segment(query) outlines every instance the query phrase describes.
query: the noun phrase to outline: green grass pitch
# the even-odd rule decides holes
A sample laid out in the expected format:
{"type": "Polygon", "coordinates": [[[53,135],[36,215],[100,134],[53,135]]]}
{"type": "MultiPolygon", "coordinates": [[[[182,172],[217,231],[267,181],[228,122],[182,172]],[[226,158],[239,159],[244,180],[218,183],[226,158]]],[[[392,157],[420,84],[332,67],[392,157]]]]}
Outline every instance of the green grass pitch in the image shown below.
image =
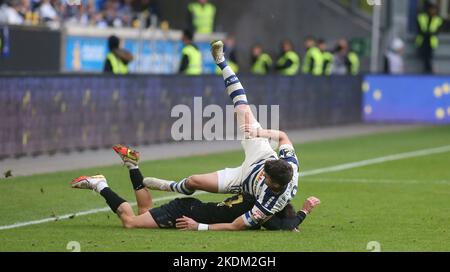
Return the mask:
{"type": "MultiPolygon", "coordinates": [[[[359,167],[341,171],[306,176],[299,180],[299,191],[293,203],[297,209],[306,197],[313,195],[321,198],[322,204],[303,222],[300,233],[288,232],[251,231],[233,232],[186,232],[174,230],[126,230],[121,228],[120,222],[112,212],[102,212],[70,219],[5,230],[0,230],[0,251],[67,251],[66,246],[69,241],[78,241],[82,251],[367,251],[367,243],[374,240],[380,243],[382,251],[450,251],[450,151],[426,156],[415,157],[359,167]]],[[[119,162],[115,166],[5,179],[0,179],[0,226],[105,207],[104,199],[89,191],[69,189],[68,183],[72,178],[82,175],[104,174],[113,189],[128,200],[134,202],[134,197],[126,169],[121,167],[119,162]]],[[[445,126],[335,140],[319,141],[296,146],[302,171],[310,170],[406,152],[450,145],[450,126],[445,126]]],[[[238,165],[243,158],[242,152],[226,153],[141,163],[143,174],[163,177],[178,180],[193,173],[207,172],[238,165]]],[[[218,201],[225,199],[224,195],[203,194],[198,196],[201,200],[218,201]]],[[[155,198],[171,195],[163,192],[153,192],[155,198]]]]}

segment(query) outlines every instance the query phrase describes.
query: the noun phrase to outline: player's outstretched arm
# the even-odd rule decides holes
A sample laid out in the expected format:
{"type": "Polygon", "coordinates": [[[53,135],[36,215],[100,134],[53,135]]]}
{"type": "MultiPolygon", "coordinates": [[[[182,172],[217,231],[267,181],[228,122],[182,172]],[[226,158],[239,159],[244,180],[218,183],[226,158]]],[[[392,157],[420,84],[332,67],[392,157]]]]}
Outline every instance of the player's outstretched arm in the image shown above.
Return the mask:
{"type": "Polygon", "coordinates": [[[248,229],[241,215],[237,218],[231,223],[226,223],[212,224],[208,225],[199,223],[194,220],[191,218],[184,216],[182,218],[178,218],[177,221],[176,226],[178,229],[185,230],[212,230],[235,231],[248,229]]]}
{"type": "Polygon", "coordinates": [[[263,224],[263,227],[269,230],[283,230],[298,231],[298,227],[311,212],[314,208],[320,204],[320,200],[313,196],[306,199],[304,203],[302,209],[296,212],[294,216],[274,216],[263,224]]]}
{"type": "Polygon", "coordinates": [[[286,144],[291,145],[293,145],[288,136],[285,132],[278,130],[272,130],[268,129],[256,128],[247,124],[246,124],[241,127],[243,131],[252,137],[258,137],[270,139],[277,141],[279,147],[286,144]]]}

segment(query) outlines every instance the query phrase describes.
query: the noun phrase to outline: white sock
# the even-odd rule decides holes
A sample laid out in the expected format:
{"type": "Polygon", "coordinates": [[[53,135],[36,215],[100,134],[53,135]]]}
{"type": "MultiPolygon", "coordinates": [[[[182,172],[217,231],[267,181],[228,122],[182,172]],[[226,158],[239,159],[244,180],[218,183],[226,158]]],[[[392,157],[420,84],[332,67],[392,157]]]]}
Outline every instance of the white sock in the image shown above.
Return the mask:
{"type": "Polygon", "coordinates": [[[138,169],[139,168],[138,165],[133,164],[129,162],[124,162],[124,165],[130,170],[134,169],[138,169]]]}
{"type": "Polygon", "coordinates": [[[96,190],[99,194],[104,188],[108,187],[108,184],[105,182],[99,182],[96,187],[96,190]]]}
{"type": "Polygon", "coordinates": [[[226,66],[222,69],[222,73],[226,89],[227,92],[233,102],[233,103],[235,107],[242,104],[247,104],[248,106],[248,103],[245,90],[239,80],[239,79],[231,68],[231,67],[225,64],[226,66]]]}
{"type": "Polygon", "coordinates": [[[216,65],[217,64],[221,63],[225,61],[225,57],[223,56],[222,55],[220,59],[216,61],[216,65]]]}

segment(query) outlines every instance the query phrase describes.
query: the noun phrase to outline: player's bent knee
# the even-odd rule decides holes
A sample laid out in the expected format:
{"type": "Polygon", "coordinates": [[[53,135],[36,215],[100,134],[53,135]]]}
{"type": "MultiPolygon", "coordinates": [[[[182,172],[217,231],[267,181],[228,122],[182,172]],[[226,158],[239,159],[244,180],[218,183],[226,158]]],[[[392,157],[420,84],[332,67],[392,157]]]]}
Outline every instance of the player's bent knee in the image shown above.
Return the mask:
{"type": "Polygon", "coordinates": [[[197,188],[200,184],[198,175],[191,175],[193,176],[189,176],[186,180],[186,182],[185,184],[187,188],[192,190],[197,188]]]}

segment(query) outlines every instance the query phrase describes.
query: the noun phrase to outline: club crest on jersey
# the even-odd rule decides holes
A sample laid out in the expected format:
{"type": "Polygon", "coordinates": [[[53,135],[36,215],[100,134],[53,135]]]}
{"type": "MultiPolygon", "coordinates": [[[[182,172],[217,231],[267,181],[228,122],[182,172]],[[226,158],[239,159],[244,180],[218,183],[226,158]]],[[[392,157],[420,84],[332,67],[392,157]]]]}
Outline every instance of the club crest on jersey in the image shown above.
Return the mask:
{"type": "Polygon", "coordinates": [[[257,183],[259,183],[263,181],[264,180],[264,176],[262,171],[259,173],[258,174],[256,178],[257,183]]]}

